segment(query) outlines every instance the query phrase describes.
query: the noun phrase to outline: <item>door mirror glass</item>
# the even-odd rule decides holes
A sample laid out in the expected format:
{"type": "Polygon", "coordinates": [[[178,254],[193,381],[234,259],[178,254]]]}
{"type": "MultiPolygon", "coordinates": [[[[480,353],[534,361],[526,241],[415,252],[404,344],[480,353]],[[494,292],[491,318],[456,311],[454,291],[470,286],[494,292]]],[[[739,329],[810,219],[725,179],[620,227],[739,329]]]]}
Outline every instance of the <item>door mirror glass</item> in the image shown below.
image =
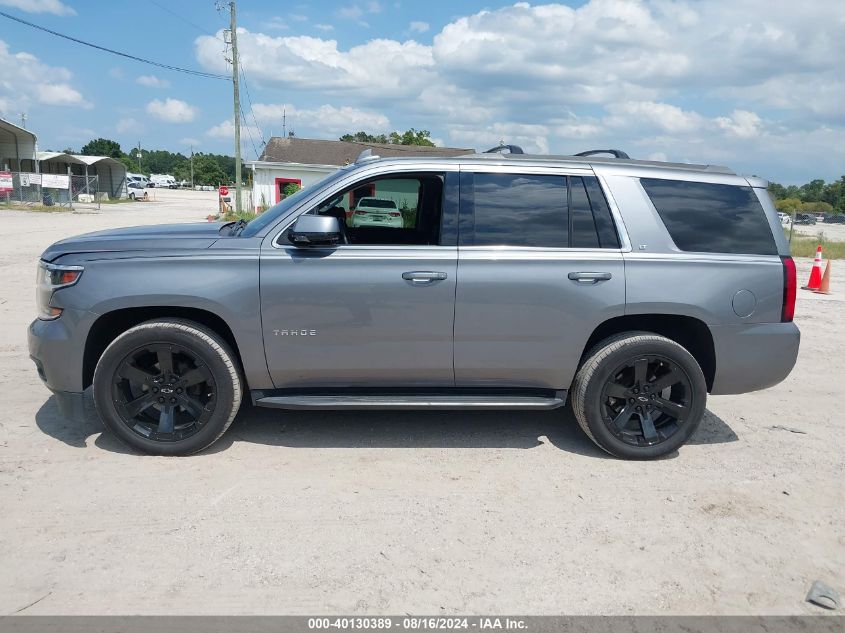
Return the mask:
{"type": "Polygon", "coordinates": [[[289,241],[294,245],[298,247],[325,246],[335,246],[341,241],[341,231],[337,217],[310,215],[306,214],[299,217],[295,222],[288,235],[289,241]]]}

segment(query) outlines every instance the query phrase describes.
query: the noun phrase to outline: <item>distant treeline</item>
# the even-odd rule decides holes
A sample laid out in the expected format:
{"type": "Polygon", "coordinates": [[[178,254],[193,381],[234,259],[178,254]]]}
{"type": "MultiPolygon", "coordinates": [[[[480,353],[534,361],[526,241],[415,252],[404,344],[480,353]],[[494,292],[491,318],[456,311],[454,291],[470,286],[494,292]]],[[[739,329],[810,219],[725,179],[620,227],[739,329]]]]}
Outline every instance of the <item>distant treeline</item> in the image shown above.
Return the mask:
{"type": "MultiPolygon", "coordinates": [[[[63,150],[68,153],[76,153],[85,155],[108,156],[119,160],[125,164],[130,172],[147,174],[169,174],[180,180],[191,181],[191,157],[182,153],[175,153],[165,150],[150,150],[141,148],[140,167],[136,147],[124,152],[118,142],[109,139],[99,138],[86,143],[78,152],[70,148],[63,150]]],[[[200,185],[214,185],[233,182],[235,173],[235,160],[232,156],[202,153],[193,154],[194,183],[200,185]]]]}
{"type": "Polygon", "coordinates": [[[828,183],[821,179],[817,179],[800,186],[791,185],[787,186],[776,183],[771,183],[768,188],[775,201],[775,205],[778,210],[786,213],[799,212],[828,213],[845,213],[845,175],[838,180],[828,183]]]}

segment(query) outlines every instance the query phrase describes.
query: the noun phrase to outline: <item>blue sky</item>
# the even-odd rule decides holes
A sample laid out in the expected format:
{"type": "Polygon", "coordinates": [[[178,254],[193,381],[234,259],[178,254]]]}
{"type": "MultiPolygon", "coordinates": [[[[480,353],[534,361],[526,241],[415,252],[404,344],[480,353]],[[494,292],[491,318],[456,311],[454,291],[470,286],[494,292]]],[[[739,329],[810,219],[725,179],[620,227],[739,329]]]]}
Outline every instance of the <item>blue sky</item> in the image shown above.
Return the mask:
{"type": "MultiPolygon", "coordinates": [[[[282,131],[282,112],[299,137],[334,138],[347,131],[387,132],[412,126],[430,130],[439,144],[485,150],[503,139],[535,152],[570,153],[593,148],[619,147],[636,157],[726,164],[742,172],[790,183],[821,177],[830,181],[845,174],[845,86],[840,66],[845,55],[845,3],[837,0],[809,0],[796,12],[790,3],[759,0],[595,0],[559,3],[354,0],[299,3],[239,0],[239,38],[249,94],[244,91],[244,157],[253,159],[263,140],[282,131]]],[[[189,76],[101,53],[0,18],[0,116],[18,123],[24,111],[43,148],[78,148],[92,137],[115,138],[126,148],[140,141],[144,147],[232,153],[232,89],[228,82],[189,76]]],[[[221,37],[229,16],[216,10],[213,1],[0,0],[1,10],[52,29],[142,57],[214,73],[227,73],[221,37]]]]}

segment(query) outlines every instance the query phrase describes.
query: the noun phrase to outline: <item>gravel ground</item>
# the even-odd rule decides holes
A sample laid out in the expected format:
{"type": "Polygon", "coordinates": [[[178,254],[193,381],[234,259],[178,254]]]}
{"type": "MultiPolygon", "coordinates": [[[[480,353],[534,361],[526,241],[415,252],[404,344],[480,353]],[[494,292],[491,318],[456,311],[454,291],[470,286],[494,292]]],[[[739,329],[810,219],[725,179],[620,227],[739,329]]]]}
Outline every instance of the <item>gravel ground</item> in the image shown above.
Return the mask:
{"type": "MultiPolygon", "coordinates": [[[[814,237],[820,234],[824,235],[826,239],[830,241],[845,242],[845,224],[832,224],[818,223],[815,225],[796,225],[794,233],[814,237]]],[[[790,229],[787,228],[787,236],[790,229]]]]}
{"type": "MultiPolygon", "coordinates": [[[[831,296],[800,292],[796,320],[804,333],[797,368],[781,386],[750,395],[713,397],[700,432],[675,457],[647,464],[610,460],[584,437],[569,413],[283,413],[244,407],[229,434],[209,451],[189,459],[133,456],[103,430],[89,402],[88,421],[75,424],[62,420],[27,355],[25,330],[35,311],[33,282],[37,257],[44,247],[63,236],[104,228],[153,222],[202,220],[214,208],[214,194],[159,191],[156,202],[110,206],[97,216],[0,211],[0,392],[4,406],[0,434],[0,614],[131,614],[492,613],[551,614],[796,614],[820,612],[803,601],[811,582],[820,578],[845,593],[845,494],[842,486],[845,422],[837,403],[845,373],[845,271],[834,270],[831,296]]],[[[799,262],[801,284],[809,274],[808,260],[799,262]]]]}

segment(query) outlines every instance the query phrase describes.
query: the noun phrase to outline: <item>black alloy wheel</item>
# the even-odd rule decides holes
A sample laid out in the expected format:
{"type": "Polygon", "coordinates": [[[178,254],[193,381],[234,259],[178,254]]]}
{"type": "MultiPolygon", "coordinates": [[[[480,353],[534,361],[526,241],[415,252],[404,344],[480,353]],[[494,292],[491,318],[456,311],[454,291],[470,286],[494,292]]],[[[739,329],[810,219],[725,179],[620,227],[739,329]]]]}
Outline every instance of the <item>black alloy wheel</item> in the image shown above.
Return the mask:
{"type": "Polygon", "coordinates": [[[215,400],[216,384],[210,369],[193,353],[185,348],[167,343],[159,343],[138,348],[124,357],[114,375],[112,390],[115,407],[123,422],[135,433],[146,439],[162,442],[184,440],[196,434],[213,414],[216,404],[215,400]]]}
{"type": "Polygon", "coordinates": [[[613,435],[624,442],[633,446],[651,446],[665,441],[674,435],[685,422],[690,412],[692,389],[690,379],[679,365],[660,355],[645,355],[624,362],[612,372],[602,391],[602,412],[605,422],[613,435]]]}
{"type": "Polygon", "coordinates": [[[586,355],[574,378],[570,391],[572,409],[579,424],[590,439],[609,454],[626,459],[654,459],[671,454],[683,445],[695,432],[704,416],[707,394],[707,382],[695,357],[676,341],[654,333],[634,331],[614,335],[596,344],[586,355]]]}

